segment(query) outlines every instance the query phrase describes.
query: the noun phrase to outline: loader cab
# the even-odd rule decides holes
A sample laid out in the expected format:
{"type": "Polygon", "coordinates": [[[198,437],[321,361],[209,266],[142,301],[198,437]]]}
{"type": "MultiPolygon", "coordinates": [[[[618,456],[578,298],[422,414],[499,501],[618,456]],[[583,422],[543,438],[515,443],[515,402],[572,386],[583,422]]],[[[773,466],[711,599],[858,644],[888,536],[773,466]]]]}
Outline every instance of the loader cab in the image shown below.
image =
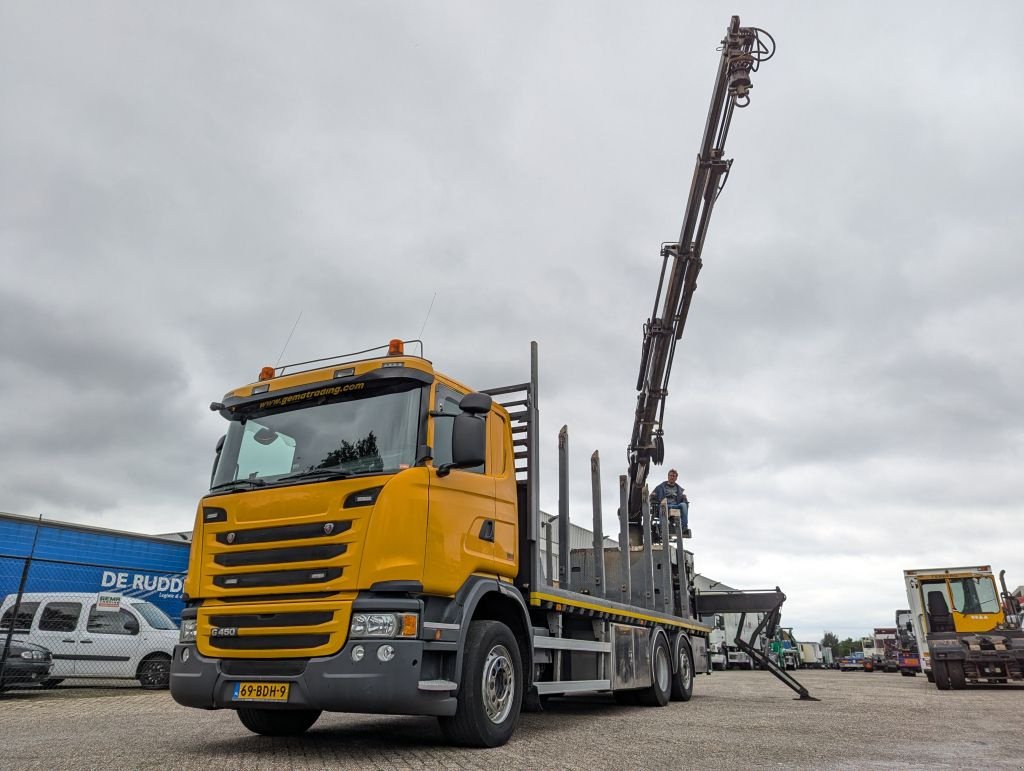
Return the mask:
{"type": "Polygon", "coordinates": [[[928,633],[971,632],[988,632],[1005,622],[995,583],[991,575],[956,575],[923,579],[919,582],[928,633]]]}

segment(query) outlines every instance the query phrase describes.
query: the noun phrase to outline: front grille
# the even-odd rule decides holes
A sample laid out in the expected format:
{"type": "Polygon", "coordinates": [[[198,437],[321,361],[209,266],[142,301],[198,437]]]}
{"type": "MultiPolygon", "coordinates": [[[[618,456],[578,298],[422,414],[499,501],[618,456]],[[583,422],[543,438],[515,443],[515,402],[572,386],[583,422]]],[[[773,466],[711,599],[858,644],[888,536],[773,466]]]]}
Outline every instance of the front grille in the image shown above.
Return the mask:
{"type": "Polygon", "coordinates": [[[352,520],[344,520],[325,523],[313,523],[253,529],[249,529],[218,533],[216,539],[218,543],[235,546],[311,538],[320,538],[337,535],[348,530],[352,527],[352,520]]]}
{"type": "Polygon", "coordinates": [[[316,626],[330,622],[334,616],[334,612],[324,611],[315,611],[311,612],[292,612],[253,614],[214,615],[209,617],[210,624],[215,627],[258,628],[298,626],[316,626]]]}
{"type": "Polygon", "coordinates": [[[226,603],[236,603],[277,602],[283,600],[316,600],[329,598],[338,596],[336,592],[304,592],[302,593],[287,593],[264,595],[253,595],[225,596],[217,599],[221,602],[226,603]]]}
{"type": "Polygon", "coordinates": [[[337,567],[294,570],[218,575],[213,577],[214,584],[220,587],[229,589],[240,588],[269,587],[325,583],[341,576],[343,568],[337,567]]]}
{"type": "Polygon", "coordinates": [[[326,645],[330,639],[330,634],[277,634],[275,635],[260,635],[236,637],[218,637],[209,639],[209,645],[214,648],[226,650],[269,650],[314,648],[326,645]]]}
{"type": "Polygon", "coordinates": [[[223,674],[234,677],[261,676],[297,676],[302,674],[305,670],[307,662],[303,659],[260,660],[234,659],[222,659],[220,668],[223,674]]]}
{"type": "Polygon", "coordinates": [[[223,553],[214,555],[214,563],[226,567],[232,567],[300,562],[323,561],[342,555],[347,551],[347,544],[327,544],[316,546],[283,548],[252,551],[223,553]]]}

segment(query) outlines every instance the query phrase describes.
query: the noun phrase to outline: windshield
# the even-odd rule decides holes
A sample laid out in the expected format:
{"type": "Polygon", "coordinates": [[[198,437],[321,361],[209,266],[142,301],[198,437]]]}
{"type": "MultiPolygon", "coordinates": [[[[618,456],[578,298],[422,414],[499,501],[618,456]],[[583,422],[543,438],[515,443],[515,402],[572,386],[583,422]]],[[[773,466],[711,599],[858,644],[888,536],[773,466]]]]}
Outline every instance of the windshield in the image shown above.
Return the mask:
{"type": "Polygon", "coordinates": [[[342,400],[327,401],[327,397],[311,404],[303,399],[298,407],[230,422],[211,488],[228,485],[237,480],[247,481],[253,486],[307,476],[313,479],[333,475],[380,474],[394,473],[414,465],[421,414],[421,384],[409,381],[393,381],[372,390],[367,389],[342,400]]]}
{"type": "Polygon", "coordinates": [[[996,613],[1001,610],[994,582],[990,577],[978,578],[951,579],[949,583],[952,595],[954,609],[963,614],[996,613]]]}
{"type": "Polygon", "coordinates": [[[178,626],[160,609],[156,606],[148,602],[134,602],[132,605],[133,609],[139,613],[153,629],[168,630],[178,629],[178,626]]]}

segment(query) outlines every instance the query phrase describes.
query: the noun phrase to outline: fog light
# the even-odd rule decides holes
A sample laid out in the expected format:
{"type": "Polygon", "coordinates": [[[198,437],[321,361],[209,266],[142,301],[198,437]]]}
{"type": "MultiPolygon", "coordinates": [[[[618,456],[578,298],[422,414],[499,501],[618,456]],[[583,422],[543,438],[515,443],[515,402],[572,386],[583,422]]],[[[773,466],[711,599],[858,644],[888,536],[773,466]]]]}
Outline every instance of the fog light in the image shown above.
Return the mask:
{"type": "Polygon", "coordinates": [[[358,645],[352,649],[351,653],[351,657],[354,662],[359,662],[364,658],[365,652],[364,646],[358,645]]]}
{"type": "Polygon", "coordinates": [[[182,649],[180,658],[183,663],[188,661],[190,657],[190,649],[186,647],[182,649]]]}
{"type": "Polygon", "coordinates": [[[377,651],[377,656],[380,661],[385,663],[391,661],[395,655],[395,649],[390,645],[385,644],[379,647],[377,651]]]}

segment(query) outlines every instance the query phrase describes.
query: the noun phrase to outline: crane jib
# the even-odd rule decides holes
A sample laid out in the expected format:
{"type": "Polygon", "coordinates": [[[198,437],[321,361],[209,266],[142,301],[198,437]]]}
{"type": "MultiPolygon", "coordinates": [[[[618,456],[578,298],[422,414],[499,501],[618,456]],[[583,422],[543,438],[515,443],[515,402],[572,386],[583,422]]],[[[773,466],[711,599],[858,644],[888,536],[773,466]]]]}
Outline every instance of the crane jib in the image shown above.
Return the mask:
{"type": "Polygon", "coordinates": [[[732,159],[724,159],[724,149],[734,110],[748,106],[752,73],[774,54],[774,39],[760,28],[740,26],[739,17],[734,16],[722,42],[721,55],[700,149],[696,160],[679,239],[662,245],[662,265],[652,315],[644,325],[640,369],[637,381],[638,398],[631,438],[627,453],[629,465],[628,515],[633,523],[640,521],[643,494],[651,463],[658,465],[664,460],[664,409],[677,341],[682,337],[702,263],[702,252],[714,205],[730,174],[732,159]]]}

